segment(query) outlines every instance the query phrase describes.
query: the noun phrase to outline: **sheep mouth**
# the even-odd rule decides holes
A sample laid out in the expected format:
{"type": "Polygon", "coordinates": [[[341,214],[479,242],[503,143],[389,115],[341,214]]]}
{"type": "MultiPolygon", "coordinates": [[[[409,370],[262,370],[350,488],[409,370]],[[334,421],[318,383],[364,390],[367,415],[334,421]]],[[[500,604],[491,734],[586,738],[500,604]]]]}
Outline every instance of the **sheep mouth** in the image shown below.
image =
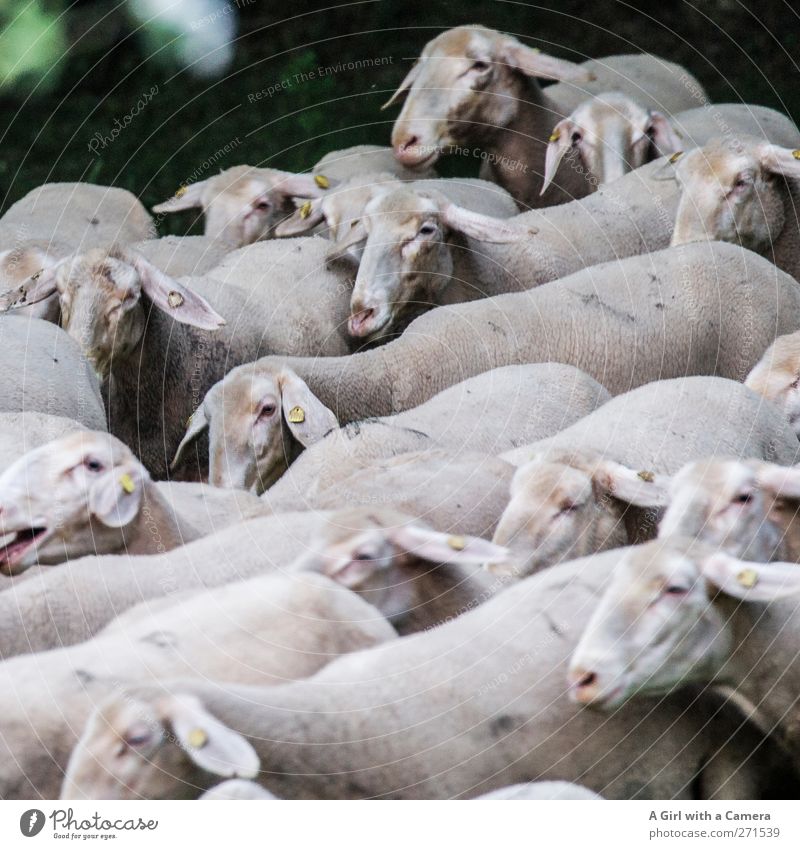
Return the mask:
{"type": "Polygon", "coordinates": [[[39,543],[48,530],[44,527],[31,527],[17,531],[11,540],[0,548],[0,571],[6,574],[14,574],[16,567],[32,547],[39,543]]]}

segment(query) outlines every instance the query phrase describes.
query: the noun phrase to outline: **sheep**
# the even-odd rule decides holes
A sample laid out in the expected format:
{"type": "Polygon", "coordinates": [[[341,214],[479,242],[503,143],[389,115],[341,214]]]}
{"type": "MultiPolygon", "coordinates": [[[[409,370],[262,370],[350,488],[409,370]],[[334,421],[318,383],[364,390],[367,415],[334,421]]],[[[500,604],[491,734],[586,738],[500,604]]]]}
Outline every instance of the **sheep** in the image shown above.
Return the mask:
{"type": "Polygon", "coordinates": [[[65,256],[59,251],[79,252],[98,247],[107,247],[113,244],[128,244],[156,237],[152,219],[136,197],[124,189],[81,183],[47,183],[34,189],[10,207],[0,220],[0,250],[19,249],[31,242],[55,248],[59,259],[65,256]]]}
{"type": "Polygon", "coordinates": [[[427,522],[415,518],[393,506],[369,510],[359,508],[330,512],[312,543],[287,567],[293,572],[319,572],[358,593],[381,612],[401,635],[423,631],[442,624],[485,602],[509,582],[489,574],[479,566],[488,561],[504,562],[510,552],[477,536],[437,532],[427,522]]]}
{"type": "Polygon", "coordinates": [[[800,459],[797,439],[780,414],[739,383],[715,377],[697,376],[650,383],[617,397],[551,438],[501,455],[518,467],[510,486],[510,497],[492,541],[511,548],[517,557],[511,571],[518,576],[530,574],[558,562],[654,537],[659,509],[671,502],[668,494],[669,478],[689,461],[715,455],[760,458],[787,465],[800,459]]]}
{"type": "Polygon", "coordinates": [[[764,462],[743,454],[743,459],[722,456],[689,463],[668,481],[667,506],[658,528],[658,536],[695,538],[736,557],[761,561],[776,560],[791,560],[800,563],[800,539],[796,522],[800,492],[800,472],[799,468],[764,462]]]}
{"type": "MultiPolygon", "coordinates": [[[[274,515],[259,515],[175,549],[146,556],[116,555],[84,557],[57,569],[36,566],[24,574],[25,582],[0,594],[0,656],[7,657],[87,640],[117,615],[145,599],[154,603],[177,592],[216,587],[232,581],[302,565],[304,556],[314,555],[315,568],[324,568],[324,550],[329,543],[340,548],[350,528],[354,539],[361,537],[367,528],[390,530],[403,525],[413,525],[412,537],[419,538],[427,528],[464,539],[465,549],[470,537],[490,536],[503,507],[511,466],[482,457],[481,467],[473,471],[466,463],[445,465],[443,477],[450,495],[458,495],[458,474],[467,480],[466,496],[474,499],[469,504],[453,498],[438,500],[430,493],[423,517],[392,505],[383,491],[379,499],[371,496],[358,506],[344,510],[331,498],[328,511],[289,511],[274,515]]],[[[473,590],[459,584],[452,586],[452,570],[441,572],[441,583],[429,582],[430,560],[413,588],[418,594],[406,623],[395,608],[392,618],[404,629],[424,620],[431,626],[464,607],[463,594],[473,590]],[[439,586],[431,601],[426,594],[431,586],[439,586]]],[[[485,581],[478,575],[472,605],[485,597],[485,581]]],[[[402,568],[408,553],[394,540],[402,568]]],[[[377,577],[363,589],[371,594],[375,589],[377,577]]],[[[492,587],[499,587],[505,582],[489,577],[492,587]]],[[[412,463],[410,468],[424,474],[424,467],[412,463]]],[[[395,575],[388,567],[382,575],[395,575]]]]}
{"type": "Polygon", "coordinates": [[[188,421],[206,391],[234,365],[254,360],[265,352],[340,355],[350,351],[343,326],[347,311],[347,277],[324,268],[325,242],[319,238],[259,243],[231,253],[205,276],[177,281],[132,250],[94,251],[66,260],[0,300],[0,308],[7,309],[59,293],[63,327],[82,347],[102,379],[110,432],[130,446],[155,478],[165,478],[188,421]],[[304,289],[302,299],[296,294],[298,284],[304,289]]]}
{"type": "MultiPolygon", "coordinates": [[[[501,187],[483,180],[459,178],[428,180],[417,179],[412,182],[402,182],[388,172],[354,177],[330,190],[323,197],[301,205],[293,216],[283,221],[276,229],[277,236],[295,236],[315,232],[324,223],[329,239],[351,243],[350,230],[362,220],[366,207],[377,198],[404,188],[412,192],[440,192],[445,201],[492,218],[504,219],[517,215],[517,207],[510,195],[501,187]]],[[[333,261],[346,257],[359,261],[360,251],[346,247],[340,251],[333,247],[328,260],[333,261]]]]}
{"type": "MultiPolygon", "coordinates": [[[[80,430],[40,446],[20,457],[0,475],[0,532],[11,537],[0,549],[0,574],[16,575],[36,564],[57,564],[91,554],[109,554],[123,551],[130,555],[160,553],[191,541],[225,524],[217,503],[209,511],[213,517],[209,528],[172,504],[168,492],[152,482],[148,473],[126,446],[109,434],[80,430]]],[[[233,511],[245,506],[235,501],[233,511]]]]}
{"type": "Polygon", "coordinates": [[[197,236],[170,236],[134,243],[130,248],[143,257],[166,274],[172,277],[202,276],[222,262],[229,252],[228,246],[205,237],[197,236]]]}
{"type": "Polygon", "coordinates": [[[50,322],[34,318],[8,316],[0,320],[0,349],[2,353],[3,392],[0,396],[0,412],[35,412],[68,418],[88,428],[95,430],[106,430],[106,417],[98,382],[88,362],[81,353],[79,346],[62,330],[50,322]]]}
{"type": "Polygon", "coordinates": [[[543,210],[529,211],[501,221],[464,207],[440,193],[444,180],[425,187],[413,183],[375,194],[357,224],[339,238],[328,260],[357,255],[360,261],[351,299],[350,336],[369,340],[403,328],[411,316],[434,306],[529,289],[600,263],[668,247],[679,198],[679,188],[673,180],[656,179],[664,169],[662,163],[653,163],[584,199],[543,210]]]}
{"type": "Polygon", "coordinates": [[[669,114],[708,102],[698,82],[682,68],[657,57],[645,55],[614,56],[577,65],[530,48],[511,37],[479,26],[462,26],[444,32],[430,42],[388,103],[388,107],[407,92],[407,99],[392,131],[392,144],[399,162],[411,167],[434,164],[441,152],[480,146],[481,175],[505,187],[523,209],[552,205],[587,194],[586,180],[579,173],[541,195],[547,141],[556,122],[592,94],[615,89],[638,98],[645,105],[669,114]],[[542,90],[537,79],[558,79],[565,83],[542,90]]]}
{"type": "Polygon", "coordinates": [[[215,486],[245,488],[260,494],[269,488],[272,503],[281,489],[290,498],[329,486],[343,475],[373,460],[446,444],[455,453],[466,450],[494,454],[549,436],[605,403],[610,396],[594,379],[572,367],[553,363],[505,367],[473,377],[439,393],[419,407],[393,416],[351,424],[340,430],[331,411],[317,403],[304,412],[305,419],[321,432],[327,426],[331,430],[310,446],[290,465],[291,472],[275,485],[277,465],[283,473],[289,453],[284,428],[270,427],[266,438],[263,404],[276,396],[275,384],[280,372],[270,374],[268,369],[242,368],[213,387],[205,397],[177,453],[176,464],[181,462],[182,453],[203,428],[209,431],[210,457],[209,482],[215,486]]]}
{"type": "Polygon", "coordinates": [[[222,800],[226,801],[239,800],[274,800],[278,798],[264,788],[254,782],[242,779],[230,779],[217,784],[197,797],[201,800],[222,800]]]}
{"type": "Polygon", "coordinates": [[[578,784],[561,781],[542,781],[517,784],[490,792],[477,797],[480,800],[496,801],[501,800],[603,800],[602,796],[578,784]]]}
{"type": "Polygon", "coordinates": [[[781,269],[795,277],[800,277],[800,232],[796,220],[798,197],[797,181],[800,176],[799,151],[755,139],[716,139],[705,146],[681,155],[675,162],[674,175],[682,191],[671,243],[677,245],[710,240],[721,240],[735,243],[768,257],[781,269]]]}
{"type": "Polygon", "coordinates": [[[70,751],[95,706],[126,683],[155,681],[173,675],[240,683],[279,684],[310,675],[342,653],[372,646],[397,638],[393,629],[379,613],[362,599],[321,575],[297,574],[290,576],[266,576],[229,584],[151,611],[145,603],[136,611],[138,618],[127,617],[124,627],[114,625],[88,642],[0,662],[3,724],[0,796],[7,798],[57,797],[70,751]]]}
{"type": "Polygon", "coordinates": [[[433,168],[407,168],[394,157],[392,148],[372,145],[357,145],[351,147],[329,152],[322,157],[312,170],[315,175],[321,175],[329,179],[343,182],[359,175],[368,174],[388,173],[400,180],[417,180],[423,178],[435,179],[437,175],[433,168]]]}
{"type": "Polygon", "coordinates": [[[294,213],[294,198],[323,199],[332,181],[339,182],[357,176],[389,172],[394,179],[418,179],[420,175],[407,169],[395,160],[390,148],[362,145],[328,153],[314,168],[312,174],[296,174],[269,168],[262,168],[245,165],[235,166],[205,180],[182,186],[169,200],[153,207],[153,212],[162,215],[192,209],[201,209],[205,217],[205,236],[231,248],[240,247],[281,234],[277,231],[282,221],[294,213]]]}
{"type": "Polygon", "coordinates": [[[579,168],[587,180],[590,193],[600,184],[612,181],[658,157],[705,144],[722,133],[727,137],[758,136],[769,142],[786,146],[800,145],[800,132],[788,117],[769,108],[738,103],[709,105],[677,113],[670,117],[657,110],[646,108],[633,98],[620,92],[605,92],[583,102],[568,116],[556,124],[548,142],[542,190],[543,194],[557,175],[560,164],[566,155],[571,168],[579,168]]]}
{"type": "Polygon", "coordinates": [[[628,550],[614,570],[573,653],[567,673],[571,697],[576,703],[615,711],[634,697],[659,695],[692,685],[727,687],[754,712],[756,719],[788,749],[795,762],[800,754],[797,647],[800,571],[796,563],[763,563],[741,560],[688,539],[670,537],[628,550]]]}
{"type": "Polygon", "coordinates": [[[674,248],[593,267],[534,290],[436,310],[415,320],[400,338],[376,349],[341,358],[264,358],[246,369],[291,368],[342,425],[373,416],[384,416],[417,406],[444,389],[474,375],[506,365],[546,361],[568,363],[588,373],[615,395],[653,380],[696,374],[711,374],[742,380],[773,339],[800,324],[800,291],[795,281],[764,259],[735,245],[715,243],[674,248]]]}
{"type": "Polygon", "coordinates": [[[202,181],[181,186],[170,199],[153,207],[152,211],[160,215],[198,208],[203,210],[205,218],[205,236],[232,249],[244,246],[260,240],[274,237],[277,224],[294,210],[293,198],[314,198],[323,195],[326,185],[326,180],[316,181],[311,174],[294,174],[269,168],[261,168],[242,165],[229,168],[219,174],[202,181]]]}
{"type": "MultiPolygon", "coordinates": [[[[522,781],[576,781],[607,798],[760,798],[795,794],[798,780],[785,753],[745,721],[734,705],[713,694],[690,692],[651,702],[636,702],[608,716],[570,704],[564,685],[567,664],[579,637],[582,614],[596,603],[620,554],[613,551],[559,565],[506,589],[481,606],[436,629],[342,657],[309,679],[276,687],[247,687],[209,682],[162,680],[158,685],[128,689],[99,706],[70,758],[67,795],[124,798],[149,786],[161,797],[177,797],[198,783],[191,753],[179,746],[189,727],[219,735],[219,724],[251,745],[264,769],[254,778],[281,798],[468,798],[522,781]],[[119,762],[112,756],[143,717],[152,717],[165,744],[156,751],[151,745],[119,762]],[[188,702],[193,707],[190,720],[183,711],[188,702]]],[[[230,750],[222,758],[233,772],[238,761],[230,750]]]]}
{"type": "Polygon", "coordinates": [[[0,472],[3,472],[23,454],[33,449],[66,435],[78,432],[84,432],[88,430],[84,425],[69,418],[61,416],[55,416],[33,411],[0,413],[0,472]]]}
{"type": "Polygon", "coordinates": [[[778,406],[783,412],[800,439],[800,331],[778,337],[768,348],[747,376],[744,382],[746,386],[778,406]]]}

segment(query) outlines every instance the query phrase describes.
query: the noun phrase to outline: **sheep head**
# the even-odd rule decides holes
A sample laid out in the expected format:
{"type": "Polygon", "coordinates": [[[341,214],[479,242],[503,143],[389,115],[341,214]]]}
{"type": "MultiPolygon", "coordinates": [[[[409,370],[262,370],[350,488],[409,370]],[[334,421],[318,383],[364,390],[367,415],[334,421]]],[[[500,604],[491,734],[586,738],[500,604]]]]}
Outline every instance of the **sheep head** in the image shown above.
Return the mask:
{"type": "Polygon", "coordinates": [[[422,167],[432,165],[442,152],[455,145],[482,142],[486,136],[509,124],[516,116],[523,93],[520,81],[521,77],[578,82],[588,82],[592,76],[579,65],[552,57],[522,44],[514,38],[480,26],[462,26],[444,32],[425,46],[421,55],[386,106],[407,93],[405,104],[393,128],[392,141],[396,158],[407,167],[422,167]]]}
{"type": "Polygon", "coordinates": [[[0,476],[0,533],[13,536],[0,551],[0,570],[6,574],[17,574],[37,563],[58,563],[68,559],[119,550],[124,543],[123,529],[138,518],[149,474],[128,448],[112,436],[100,432],[81,431],[43,445],[22,456],[0,476]]]}
{"type": "MultiPolygon", "coordinates": [[[[511,571],[516,577],[523,577],[560,562],[627,544],[628,538],[624,515],[628,507],[655,508],[665,504],[665,479],[660,475],[637,471],[603,458],[578,455],[558,455],[538,454],[516,471],[511,484],[509,502],[500,520],[492,541],[512,549],[514,561],[511,571]]],[[[496,571],[508,571],[508,567],[492,568],[496,571]]]]}
{"type": "Polygon", "coordinates": [[[118,692],[101,704],[91,716],[69,760],[61,795],[65,799],[158,799],[193,798],[223,777],[252,779],[259,773],[259,758],[249,742],[214,717],[196,697],[184,693],[168,694],[148,687],[131,693],[118,692]]]}
{"type": "Polygon", "coordinates": [[[172,467],[177,468],[186,450],[201,433],[208,431],[210,464],[208,481],[216,487],[248,489],[260,495],[283,473],[301,448],[307,447],[320,439],[329,431],[338,427],[335,415],[316,398],[305,383],[289,368],[257,367],[247,365],[234,370],[209,390],[199,408],[192,416],[186,433],[178,448],[172,467]]]}
{"type": "Polygon", "coordinates": [[[152,208],[154,213],[165,214],[196,208],[202,209],[205,215],[205,236],[225,242],[234,248],[273,237],[278,224],[294,211],[293,198],[317,198],[325,194],[326,179],[304,174],[294,174],[273,169],[244,166],[234,167],[206,180],[183,187],[167,201],[152,208]]]}
{"type": "Polygon", "coordinates": [[[629,97],[619,92],[608,92],[589,99],[576,108],[572,114],[558,122],[554,128],[548,144],[543,185],[541,195],[545,192],[556,175],[560,163],[566,154],[576,159],[594,186],[612,181],[660,156],[680,149],[681,141],[669,121],[662,113],[644,108],[629,97]]]}
{"type": "Polygon", "coordinates": [[[800,152],[755,140],[717,139],[704,146],[678,156],[674,163],[674,174],[682,190],[671,245],[717,240],[731,242],[761,253],[767,253],[783,228],[786,220],[785,193],[781,188],[782,178],[800,179],[800,152]]]}
{"type": "Polygon", "coordinates": [[[68,257],[40,272],[21,286],[0,298],[0,311],[7,311],[42,301],[54,293],[59,297],[62,326],[77,342],[101,379],[108,377],[114,361],[124,361],[136,347],[144,333],[147,317],[142,301],[144,296],[156,307],[177,321],[207,330],[215,330],[225,324],[224,319],[215,312],[206,300],[181,283],[165,274],[135,252],[124,249],[114,249],[108,252],[96,249],[81,255],[68,257]]]}

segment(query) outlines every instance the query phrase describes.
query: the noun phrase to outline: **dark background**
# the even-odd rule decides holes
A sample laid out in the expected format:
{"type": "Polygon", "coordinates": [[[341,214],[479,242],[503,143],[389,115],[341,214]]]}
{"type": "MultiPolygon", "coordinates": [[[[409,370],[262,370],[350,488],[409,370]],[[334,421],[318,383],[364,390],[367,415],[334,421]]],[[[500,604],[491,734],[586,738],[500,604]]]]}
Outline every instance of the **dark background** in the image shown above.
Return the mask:
{"type": "MultiPolygon", "coordinates": [[[[87,0],[66,5],[70,49],[47,77],[47,85],[14,84],[0,91],[0,206],[2,210],[42,182],[83,180],[128,188],[149,207],[166,198],[221,148],[239,138],[232,152],[219,158],[203,176],[242,162],[304,171],[329,150],[360,143],[387,144],[396,109],[379,111],[425,43],[443,29],[465,23],[480,23],[515,35],[531,45],[574,61],[616,53],[650,51],[685,65],[704,84],[713,100],[761,103],[800,117],[800,79],[794,59],[800,39],[800,20],[796,6],[780,0],[719,0],[636,2],[560,0],[532,3],[497,0],[368,0],[340,5],[269,0],[241,0],[235,62],[221,79],[198,80],[174,64],[166,38],[162,47],[134,30],[122,7],[112,15],[105,0],[87,0]],[[87,146],[95,131],[106,135],[155,84],[159,91],[115,141],[94,155],[87,146]],[[387,58],[392,61],[366,70],[343,70],[325,78],[296,84],[293,75],[342,62],[387,58]],[[247,96],[287,78],[292,86],[251,104],[247,96]]],[[[165,229],[184,233],[193,216],[168,217],[165,229]]]]}

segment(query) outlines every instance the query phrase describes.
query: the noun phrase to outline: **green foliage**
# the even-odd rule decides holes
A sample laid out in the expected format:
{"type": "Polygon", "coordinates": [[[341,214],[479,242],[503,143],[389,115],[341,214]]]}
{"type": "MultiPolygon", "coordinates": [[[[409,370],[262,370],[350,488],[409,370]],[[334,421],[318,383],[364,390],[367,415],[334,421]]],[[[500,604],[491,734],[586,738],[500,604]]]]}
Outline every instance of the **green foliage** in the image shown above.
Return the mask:
{"type": "Polygon", "coordinates": [[[7,0],[0,0],[0,91],[13,87],[16,92],[50,88],[58,83],[58,66],[65,56],[67,44],[65,22],[57,4],[50,3],[45,7],[41,0],[28,0],[24,3],[7,0]]]}

